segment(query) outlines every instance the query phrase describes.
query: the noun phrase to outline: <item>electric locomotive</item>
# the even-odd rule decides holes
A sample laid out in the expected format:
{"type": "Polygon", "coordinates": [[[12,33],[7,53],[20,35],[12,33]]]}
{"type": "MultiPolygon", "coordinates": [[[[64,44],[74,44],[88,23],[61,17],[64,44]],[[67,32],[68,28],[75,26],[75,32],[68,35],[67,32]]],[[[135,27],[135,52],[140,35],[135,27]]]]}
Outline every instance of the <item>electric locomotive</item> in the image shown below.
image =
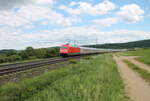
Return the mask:
{"type": "Polygon", "coordinates": [[[65,44],[66,45],[62,45],[60,48],[60,52],[59,50],[60,55],[64,57],[68,56],[79,55],[81,50],[80,51],[80,47],[77,47],[69,45],[70,44],[65,44]]]}

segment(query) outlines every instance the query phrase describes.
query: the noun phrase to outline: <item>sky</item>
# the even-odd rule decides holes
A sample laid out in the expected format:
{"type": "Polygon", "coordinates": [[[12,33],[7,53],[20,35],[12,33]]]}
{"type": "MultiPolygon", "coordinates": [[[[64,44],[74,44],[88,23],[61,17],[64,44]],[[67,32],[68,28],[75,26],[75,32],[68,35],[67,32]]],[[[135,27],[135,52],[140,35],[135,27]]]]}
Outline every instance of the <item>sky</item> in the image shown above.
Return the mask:
{"type": "Polygon", "coordinates": [[[99,43],[97,44],[110,43],[119,43],[139,40],[150,39],[150,0],[0,0],[0,49],[24,49],[29,46],[36,48],[49,47],[66,43],[74,43],[78,45],[85,44],[92,44],[99,43]]]}

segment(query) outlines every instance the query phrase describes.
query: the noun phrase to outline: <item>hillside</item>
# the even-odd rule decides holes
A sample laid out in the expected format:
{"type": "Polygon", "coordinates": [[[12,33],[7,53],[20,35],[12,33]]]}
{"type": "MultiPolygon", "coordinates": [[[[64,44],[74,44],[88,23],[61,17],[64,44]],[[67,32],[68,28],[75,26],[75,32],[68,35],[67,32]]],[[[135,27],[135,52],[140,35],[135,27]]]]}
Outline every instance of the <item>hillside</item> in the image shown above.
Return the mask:
{"type": "Polygon", "coordinates": [[[83,45],[87,47],[101,48],[107,48],[116,49],[129,48],[150,48],[150,39],[148,40],[144,40],[131,42],[123,43],[114,43],[110,44],[108,43],[109,44],[104,44],[90,45],[83,45]]]}
{"type": "Polygon", "coordinates": [[[10,49],[3,49],[5,50],[0,50],[0,54],[5,54],[11,52],[16,52],[16,50],[10,49]]]}

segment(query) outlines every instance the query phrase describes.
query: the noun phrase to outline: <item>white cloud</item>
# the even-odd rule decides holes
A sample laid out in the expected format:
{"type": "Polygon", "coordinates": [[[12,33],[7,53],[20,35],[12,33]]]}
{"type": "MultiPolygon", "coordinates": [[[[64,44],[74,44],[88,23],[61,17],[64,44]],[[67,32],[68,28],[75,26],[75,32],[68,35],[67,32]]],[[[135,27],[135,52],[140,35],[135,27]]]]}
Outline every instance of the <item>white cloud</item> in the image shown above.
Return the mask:
{"type": "Polygon", "coordinates": [[[62,26],[69,26],[73,24],[74,23],[82,21],[78,18],[69,17],[65,17],[65,16],[55,11],[50,7],[52,5],[46,5],[48,4],[52,4],[57,0],[5,0],[7,1],[3,0],[3,1],[0,0],[0,5],[3,5],[0,9],[2,8],[2,10],[0,12],[0,24],[1,26],[18,27],[23,27],[28,25],[30,26],[36,21],[47,21],[48,24],[54,24],[62,26]],[[11,8],[16,8],[17,6],[17,9],[13,9],[11,8]],[[6,9],[10,9],[11,10],[6,10],[6,9]],[[9,7],[6,6],[8,5],[9,7]]]}
{"type": "Polygon", "coordinates": [[[14,27],[25,25],[26,24],[31,22],[29,21],[28,20],[21,17],[13,13],[14,12],[2,11],[4,12],[0,12],[0,25],[5,25],[9,26],[14,27]]]}
{"type": "Polygon", "coordinates": [[[66,40],[68,39],[73,40],[71,41],[76,40],[78,45],[83,44],[89,44],[94,43],[96,42],[96,38],[98,39],[98,43],[105,43],[122,42],[133,41],[137,40],[146,39],[150,38],[150,32],[143,31],[139,31],[121,30],[117,30],[109,32],[110,31],[105,32],[100,30],[96,28],[90,27],[71,27],[58,30],[59,29],[53,30],[41,31],[29,33],[25,33],[20,30],[4,27],[2,28],[0,28],[0,49],[9,48],[22,49],[28,46],[32,46],[36,48],[41,47],[49,47],[55,45],[59,45],[63,44],[68,41],[66,40]]]}
{"type": "Polygon", "coordinates": [[[78,4],[77,3],[73,1],[73,2],[70,3],[70,6],[74,6],[78,4]]]}
{"type": "Polygon", "coordinates": [[[65,6],[60,6],[59,8],[64,10],[69,13],[74,15],[85,14],[98,15],[102,15],[107,13],[112,10],[116,8],[116,5],[109,1],[104,1],[95,5],[89,4],[91,3],[83,2],[72,2],[71,1],[70,6],[78,6],[75,8],[73,8],[65,6]]]}
{"type": "Polygon", "coordinates": [[[141,9],[138,5],[134,4],[128,4],[130,5],[126,5],[122,7],[121,7],[119,12],[117,12],[117,16],[118,15],[125,21],[133,23],[137,22],[141,20],[142,20],[144,12],[145,11],[141,9]]]}
{"type": "Polygon", "coordinates": [[[110,26],[119,22],[119,18],[117,18],[113,17],[115,18],[111,17],[110,18],[98,19],[94,20],[93,22],[97,24],[98,25],[105,27],[110,27],[110,26]]]}
{"type": "Polygon", "coordinates": [[[50,4],[54,3],[55,0],[33,0],[37,3],[44,4],[48,4],[46,3],[50,4]]]}
{"type": "Polygon", "coordinates": [[[42,20],[47,21],[47,24],[54,24],[62,26],[62,25],[65,26],[69,26],[73,24],[74,23],[80,22],[81,20],[80,18],[72,17],[66,17],[61,14],[56,12],[50,8],[46,6],[37,5],[29,4],[21,7],[16,11],[10,10],[12,11],[1,11],[0,14],[0,25],[4,25],[14,27],[18,27],[23,26],[25,25],[35,23],[33,22],[42,20]]]}
{"type": "Polygon", "coordinates": [[[32,1],[33,0],[0,0],[0,10],[4,10],[11,9],[15,7],[19,7],[18,6],[26,4],[32,1]]]}
{"type": "MultiPolygon", "coordinates": [[[[0,0],[0,49],[9,48],[21,49],[27,47],[27,46],[40,47],[47,47],[64,43],[68,39],[72,40],[76,39],[79,44],[86,44],[95,43],[96,36],[99,40],[98,43],[115,42],[123,42],[142,39],[150,38],[150,32],[142,31],[117,30],[115,31],[108,32],[104,32],[95,27],[89,27],[93,25],[91,25],[88,27],[69,27],[75,23],[80,22],[83,20],[77,16],[66,16],[54,10],[53,7],[49,7],[55,0],[21,0],[10,0],[4,0],[0,0]],[[36,27],[35,22],[37,22],[41,24],[42,25],[52,25],[69,26],[62,29],[48,30],[47,31],[43,30],[34,32],[28,32],[27,34],[27,29],[31,29],[34,27],[36,27]],[[17,9],[13,9],[11,8],[16,8],[17,6],[17,9]],[[10,10],[5,10],[8,9],[10,10]]],[[[63,9],[69,13],[75,15],[85,14],[96,15],[103,15],[116,8],[116,5],[109,1],[105,1],[95,5],[85,2],[74,2],[70,3],[69,7],[63,6],[59,8],[63,9]]],[[[143,16],[144,11],[138,6],[134,4],[130,5],[126,5],[120,8],[120,11],[116,13],[119,16],[110,18],[98,19],[94,20],[94,21],[97,25],[104,26],[108,27],[119,22],[121,20],[127,21],[130,22],[136,22],[141,20],[143,16]]]]}
{"type": "Polygon", "coordinates": [[[131,23],[134,23],[139,21],[142,20],[144,11],[137,5],[133,4],[129,4],[131,5],[126,5],[120,8],[120,11],[118,12],[117,13],[118,16],[114,17],[110,17],[102,19],[97,19],[93,21],[94,23],[100,26],[106,27],[110,27],[110,26],[119,22],[124,21],[131,23]]]}
{"type": "Polygon", "coordinates": [[[55,2],[55,0],[0,0],[0,10],[8,10],[14,8],[18,8],[27,4],[51,4],[55,2]]]}

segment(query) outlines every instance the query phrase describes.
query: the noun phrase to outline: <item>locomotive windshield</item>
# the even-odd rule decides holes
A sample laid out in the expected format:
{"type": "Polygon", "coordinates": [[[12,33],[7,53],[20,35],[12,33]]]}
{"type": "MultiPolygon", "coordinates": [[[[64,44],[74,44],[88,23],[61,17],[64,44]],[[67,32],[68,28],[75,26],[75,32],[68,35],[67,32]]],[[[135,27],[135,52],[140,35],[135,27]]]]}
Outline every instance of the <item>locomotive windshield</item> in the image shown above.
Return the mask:
{"type": "Polygon", "coordinates": [[[67,49],[69,47],[63,47],[65,46],[61,47],[61,49],[67,49]]]}

